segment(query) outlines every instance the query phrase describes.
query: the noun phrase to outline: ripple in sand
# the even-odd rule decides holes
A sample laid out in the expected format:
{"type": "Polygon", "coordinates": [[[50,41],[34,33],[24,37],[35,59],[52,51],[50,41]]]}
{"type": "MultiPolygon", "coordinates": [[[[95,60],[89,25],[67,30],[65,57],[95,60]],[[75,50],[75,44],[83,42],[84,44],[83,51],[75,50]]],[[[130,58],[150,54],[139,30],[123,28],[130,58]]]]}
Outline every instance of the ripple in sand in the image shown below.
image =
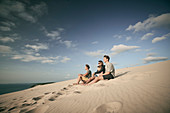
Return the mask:
{"type": "Polygon", "coordinates": [[[122,108],[122,103],[118,102],[111,102],[109,103],[103,104],[94,109],[94,113],[115,113],[119,112],[122,108]]]}

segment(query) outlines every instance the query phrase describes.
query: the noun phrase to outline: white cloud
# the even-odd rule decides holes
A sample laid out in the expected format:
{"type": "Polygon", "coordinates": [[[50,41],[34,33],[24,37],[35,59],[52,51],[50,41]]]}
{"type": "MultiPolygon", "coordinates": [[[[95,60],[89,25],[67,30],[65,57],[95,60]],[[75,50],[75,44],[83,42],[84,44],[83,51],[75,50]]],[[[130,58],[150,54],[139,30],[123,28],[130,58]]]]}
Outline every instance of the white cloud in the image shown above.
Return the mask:
{"type": "Polygon", "coordinates": [[[58,31],[52,31],[46,34],[49,38],[50,37],[54,38],[60,35],[60,32],[58,31]]]}
{"type": "Polygon", "coordinates": [[[15,23],[8,21],[4,22],[1,22],[1,24],[5,25],[3,26],[11,27],[15,27],[15,23]]]}
{"type": "Polygon", "coordinates": [[[0,53],[8,53],[12,52],[12,48],[8,46],[0,45],[0,53]]]}
{"type": "Polygon", "coordinates": [[[167,57],[154,57],[151,56],[147,57],[143,59],[144,61],[144,63],[148,63],[152,62],[159,61],[167,60],[169,58],[167,57]]]}
{"type": "Polygon", "coordinates": [[[157,37],[152,40],[152,43],[155,43],[160,41],[163,40],[167,39],[167,37],[170,37],[170,33],[167,34],[160,37],[157,37]]]}
{"type": "Polygon", "coordinates": [[[25,45],[25,47],[35,49],[33,50],[38,51],[42,49],[48,49],[48,46],[46,44],[38,43],[36,44],[38,45],[28,45],[30,44],[25,45]]]}
{"type": "Polygon", "coordinates": [[[55,28],[58,30],[55,30],[48,32],[49,31],[45,28],[47,27],[42,26],[41,29],[45,34],[46,36],[51,38],[53,40],[57,40],[61,39],[61,35],[60,37],[61,34],[64,30],[64,28],[55,28]]]}
{"type": "Polygon", "coordinates": [[[2,2],[1,0],[0,8],[1,12],[0,10],[0,16],[6,19],[11,20],[19,20],[21,18],[26,21],[28,21],[34,23],[37,21],[38,17],[39,17],[46,13],[47,11],[47,5],[43,2],[40,3],[33,6],[29,6],[25,3],[19,2],[21,1],[7,0],[3,0],[2,2]]]}
{"type": "Polygon", "coordinates": [[[85,52],[86,55],[95,57],[99,57],[105,54],[103,52],[105,51],[103,50],[96,50],[98,51],[93,51],[85,52]]]}
{"type": "Polygon", "coordinates": [[[52,60],[48,60],[50,59],[46,60],[43,60],[40,62],[45,63],[54,63],[56,61],[52,60]]]}
{"type": "MultiPolygon", "coordinates": [[[[12,59],[19,60],[25,62],[38,61],[36,62],[45,63],[54,64],[59,63],[59,60],[60,56],[52,57],[43,57],[39,55],[41,54],[37,53],[37,56],[35,53],[35,56],[30,54],[20,54],[14,55],[10,58],[12,59]]],[[[69,60],[71,60],[67,57],[65,57],[62,59],[62,63],[65,63],[69,60]]]]}
{"type": "Polygon", "coordinates": [[[147,19],[142,22],[138,22],[134,25],[129,25],[129,27],[125,30],[134,30],[134,32],[142,31],[146,31],[153,28],[166,28],[170,29],[170,13],[165,13],[167,14],[163,14],[159,16],[155,17],[156,16],[151,16],[147,19]]]}
{"type": "Polygon", "coordinates": [[[72,41],[67,40],[63,41],[62,40],[58,41],[62,44],[64,44],[67,48],[76,47],[76,43],[75,45],[72,41]]]}
{"type": "Polygon", "coordinates": [[[152,37],[150,36],[153,36],[153,33],[148,33],[144,35],[141,39],[142,40],[146,40],[152,37]]]}
{"type": "Polygon", "coordinates": [[[14,42],[14,39],[7,37],[3,37],[5,38],[0,38],[0,41],[5,43],[8,42],[14,42]]]}
{"type": "Polygon", "coordinates": [[[3,31],[11,31],[11,28],[6,26],[0,26],[0,30],[3,31]]]}
{"type": "Polygon", "coordinates": [[[62,63],[66,63],[67,61],[72,60],[66,56],[62,58],[64,59],[61,60],[62,63]]]}
{"type": "Polygon", "coordinates": [[[154,43],[158,42],[162,40],[165,40],[167,38],[163,36],[161,37],[157,37],[152,40],[152,43],[154,43]]]}
{"type": "Polygon", "coordinates": [[[126,36],[126,41],[128,41],[132,39],[132,37],[128,36],[127,38],[126,36]]]}
{"type": "Polygon", "coordinates": [[[19,13],[18,16],[19,17],[27,21],[34,23],[37,21],[37,18],[36,18],[29,14],[25,12],[21,12],[23,13],[19,13]]]}
{"type": "Polygon", "coordinates": [[[114,53],[116,54],[128,51],[134,49],[141,48],[138,46],[129,46],[121,44],[119,45],[114,45],[112,49],[110,50],[112,51],[116,52],[114,53]]]}
{"type": "Polygon", "coordinates": [[[93,44],[98,44],[98,41],[94,41],[94,42],[91,43],[93,44]]]}
{"type": "Polygon", "coordinates": [[[19,59],[24,62],[36,61],[47,60],[47,58],[45,57],[39,57],[31,55],[15,55],[10,59],[19,59]]]}
{"type": "Polygon", "coordinates": [[[122,35],[115,35],[112,37],[120,39],[122,38],[122,35]]]}

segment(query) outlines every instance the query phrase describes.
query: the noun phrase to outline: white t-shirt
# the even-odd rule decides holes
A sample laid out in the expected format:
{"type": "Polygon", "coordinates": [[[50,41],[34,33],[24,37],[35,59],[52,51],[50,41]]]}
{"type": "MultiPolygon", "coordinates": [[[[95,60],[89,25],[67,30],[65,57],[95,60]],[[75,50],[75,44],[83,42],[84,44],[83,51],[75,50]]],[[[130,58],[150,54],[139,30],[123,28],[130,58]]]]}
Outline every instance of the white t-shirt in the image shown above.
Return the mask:
{"type": "Polygon", "coordinates": [[[112,63],[108,62],[107,62],[105,66],[105,72],[112,72],[110,73],[114,76],[112,77],[115,77],[115,69],[112,63]]]}

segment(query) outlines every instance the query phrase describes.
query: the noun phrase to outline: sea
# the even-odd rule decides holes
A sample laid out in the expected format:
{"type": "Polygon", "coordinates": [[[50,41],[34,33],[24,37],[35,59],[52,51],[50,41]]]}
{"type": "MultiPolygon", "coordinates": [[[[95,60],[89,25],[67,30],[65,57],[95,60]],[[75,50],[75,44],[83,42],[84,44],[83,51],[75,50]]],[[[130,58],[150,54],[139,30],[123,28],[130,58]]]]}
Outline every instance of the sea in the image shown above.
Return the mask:
{"type": "MultiPolygon", "coordinates": [[[[13,92],[24,90],[30,88],[34,85],[39,84],[45,84],[43,83],[47,84],[46,83],[48,84],[50,82],[43,82],[39,83],[22,83],[8,84],[0,84],[0,95],[13,92]]],[[[67,80],[70,80],[68,79],[61,79],[63,80],[52,81],[55,82],[59,82],[67,80]]]]}
{"type": "Polygon", "coordinates": [[[13,92],[19,91],[30,88],[31,86],[35,84],[36,83],[23,83],[21,84],[0,84],[0,95],[13,92]]]}

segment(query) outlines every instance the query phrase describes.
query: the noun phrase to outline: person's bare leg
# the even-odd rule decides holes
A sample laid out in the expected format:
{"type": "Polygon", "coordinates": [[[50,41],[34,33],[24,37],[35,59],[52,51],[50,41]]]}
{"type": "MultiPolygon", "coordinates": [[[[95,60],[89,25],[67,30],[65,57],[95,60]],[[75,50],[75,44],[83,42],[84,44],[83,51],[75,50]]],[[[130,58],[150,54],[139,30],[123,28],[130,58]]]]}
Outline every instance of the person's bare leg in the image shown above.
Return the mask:
{"type": "Polygon", "coordinates": [[[86,81],[86,85],[87,84],[93,80],[95,79],[95,77],[91,77],[86,81]]]}
{"type": "Polygon", "coordinates": [[[103,76],[98,76],[100,77],[95,77],[95,79],[91,82],[87,85],[89,85],[93,84],[101,80],[105,80],[103,78],[103,76]]]}
{"type": "Polygon", "coordinates": [[[79,74],[77,79],[77,83],[73,83],[73,85],[78,85],[81,79],[82,75],[83,74],[79,74]]]}

